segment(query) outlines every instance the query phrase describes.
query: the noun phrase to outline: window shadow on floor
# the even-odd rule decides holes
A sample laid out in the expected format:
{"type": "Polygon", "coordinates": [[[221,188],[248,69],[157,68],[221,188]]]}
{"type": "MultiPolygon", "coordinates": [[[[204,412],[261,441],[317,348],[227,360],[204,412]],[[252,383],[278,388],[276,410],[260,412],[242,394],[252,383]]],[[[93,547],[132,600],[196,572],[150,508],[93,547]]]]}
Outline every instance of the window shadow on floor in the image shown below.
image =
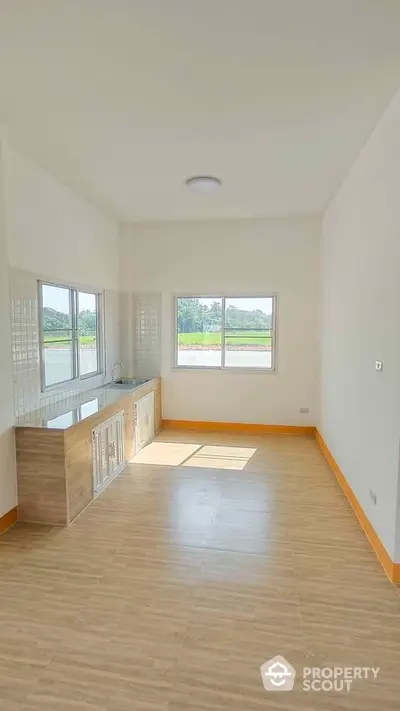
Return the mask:
{"type": "Polygon", "coordinates": [[[203,445],[196,443],[176,443],[155,441],[145,447],[130,460],[132,464],[147,464],[165,466],[175,466],[226,469],[239,471],[243,470],[257,450],[255,448],[212,445],[203,445]]]}

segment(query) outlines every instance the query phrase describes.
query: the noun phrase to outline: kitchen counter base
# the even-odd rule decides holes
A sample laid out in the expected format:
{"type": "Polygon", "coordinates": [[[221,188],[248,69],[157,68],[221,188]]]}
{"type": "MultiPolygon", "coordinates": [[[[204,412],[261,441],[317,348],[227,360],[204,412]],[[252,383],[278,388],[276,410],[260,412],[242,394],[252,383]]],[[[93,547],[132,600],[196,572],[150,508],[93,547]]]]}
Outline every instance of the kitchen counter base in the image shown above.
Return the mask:
{"type": "Polygon", "coordinates": [[[127,463],[135,453],[136,435],[134,417],[135,402],[149,393],[154,392],[154,410],[155,432],[161,427],[161,378],[156,378],[131,391],[120,391],[113,403],[105,405],[97,412],[66,428],[58,429],[37,424],[16,425],[16,443],[19,520],[46,523],[63,526],[69,525],[76,517],[94,499],[92,445],[92,430],[119,412],[124,412],[124,439],[125,459],[127,463]]]}

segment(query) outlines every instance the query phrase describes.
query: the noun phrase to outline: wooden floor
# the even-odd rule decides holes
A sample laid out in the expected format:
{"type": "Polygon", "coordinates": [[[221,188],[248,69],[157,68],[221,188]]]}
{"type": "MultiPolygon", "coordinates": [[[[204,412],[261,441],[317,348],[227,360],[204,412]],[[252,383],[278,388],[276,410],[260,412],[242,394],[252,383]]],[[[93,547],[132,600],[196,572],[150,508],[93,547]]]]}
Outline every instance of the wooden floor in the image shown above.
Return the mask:
{"type": "Polygon", "coordinates": [[[400,709],[400,597],[397,589],[389,583],[313,439],[298,437],[260,437],[164,432],[157,438],[68,529],[19,524],[0,538],[0,708],[5,711],[232,711],[342,709],[370,711],[400,709]],[[351,692],[304,693],[298,680],[292,693],[265,692],[258,667],[276,654],[284,655],[300,674],[303,666],[380,666],[378,681],[355,681],[351,692]]]}

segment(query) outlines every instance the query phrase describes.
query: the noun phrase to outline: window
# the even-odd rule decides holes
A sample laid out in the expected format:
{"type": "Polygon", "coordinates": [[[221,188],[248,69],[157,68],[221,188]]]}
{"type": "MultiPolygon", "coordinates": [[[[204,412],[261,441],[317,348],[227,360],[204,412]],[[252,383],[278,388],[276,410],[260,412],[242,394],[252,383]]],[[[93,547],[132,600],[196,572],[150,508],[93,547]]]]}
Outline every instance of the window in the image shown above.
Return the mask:
{"type": "Polygon", "coordinates": [[[219,297],[175,297],[175,368],[202,368],[275,370],[275,314],[276,296],[252,297],[227,296],[219,297]]]}
{"type": "Polygon", "coordinates": [[[43,283],[39,283],[40,327],[42,390],[79,378],[84,378],[99,374],[102,369],[102,354],[100,334],[101,318],[101,295],[97,293],[89,293],[66,287],[43,283]]]}

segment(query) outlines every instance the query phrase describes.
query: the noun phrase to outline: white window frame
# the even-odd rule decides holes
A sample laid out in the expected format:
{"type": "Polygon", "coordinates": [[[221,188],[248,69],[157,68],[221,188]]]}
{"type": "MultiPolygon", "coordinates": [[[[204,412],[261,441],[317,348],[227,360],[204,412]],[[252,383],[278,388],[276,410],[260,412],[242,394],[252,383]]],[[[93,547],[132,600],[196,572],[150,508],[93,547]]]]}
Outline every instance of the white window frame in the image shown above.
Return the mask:
{"type": "Polygon", "coordinates": [[[79,383],[81,381],[104,374],[105,361],[104,352],[104,292],[100,292],[91,288],[70,285],[43,280],[38,280],[38,310],[40,365],[41,391],[45,392],[62,389],[67,384],[79,383]],[[64,289],[69,291],[70,306],[72,315],[72,325],[71,329],[72,335],[72,378],[71,378],[46,386],[45,375],[44,344],[43,315],[43,297],[42,286],[49,286],[64,289]],[[97,313],[96,326],[97,362],[98,366],[97,370],[89,373],[80,374],[79,369],[79,344],[78,321],[79,297],[79,292],[96,296],[96,315],[97,313]]]}
{"type": "Polygon", "coordinates": [[[199,370],[245,373],[275,374],[277,370],[277,317],[278,299],[276,293],[248,294],[234,293],[236,294],[188,294],[174,294],[172,307],[173,311],[173,370],[180,370],[184,371],[199,370]],[[271,333],[271,368],[267,368],[247,366],[241,367],[225,366],[225,304],[227,300],[236,298],[265,298],[272,299],[273,305],[271,333]],[[221,365],[217,366],[195,365],[178,365],[178,299],[182,298],[213,299],[222,301],[221,326],[221,365]]]}

